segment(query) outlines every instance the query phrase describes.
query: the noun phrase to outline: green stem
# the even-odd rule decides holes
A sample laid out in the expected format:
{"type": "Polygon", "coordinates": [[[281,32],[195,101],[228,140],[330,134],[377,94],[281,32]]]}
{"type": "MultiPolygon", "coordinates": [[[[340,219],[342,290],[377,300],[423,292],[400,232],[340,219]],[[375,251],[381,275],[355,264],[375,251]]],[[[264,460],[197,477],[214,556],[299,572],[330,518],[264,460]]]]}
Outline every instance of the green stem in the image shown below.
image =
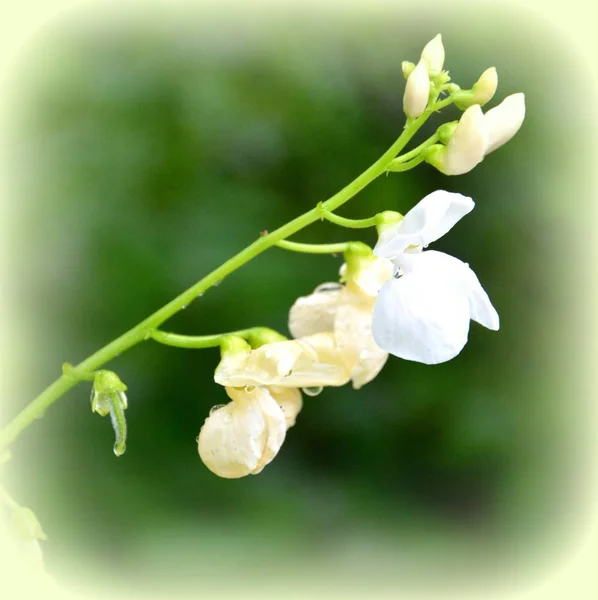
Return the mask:
{"type": "Polygon", "coordinates": [[[348,248],[351,242],[347,242],[324,244],[317,244],[301,243],[284,240],[277,243],[276,246],[286,250],[297,252],[313,254],[337,254],[345,252],[348,248]]]}
{"type": "MultiPolygon", "coordinates": [[[[317,206],[267,235],[260,237],[248,246],[141,322],[75,366],[75,370],[83,373],[92,372],[133,346],[151,337],[151,332],[213,286],[242,266],[269,248],[320,219],[322,214],[317,206]]],[[[433,112],[451,103],[447,99],[432,106],[419,117],[408,123],[399,137],[382,156],[354,180],[323,203],[321,207],[331,212],[343,205],[375,179],[386,171],[389,164],[408,143],[433,112]]],[[[0,450],[10,445],[29,424],[41,417],[47,408],[77,384],[77,380],[63,374],[27,406],[0,432],[0,450]]]]}
{"type": "Polygon", "coordinates": [[[222,339],[226,336],[235,336],[247,339],[257,329],[264,329],[262,328],[249,328],[251,329],[240,330],[224,334],[220,334],[199,336],[189,336],[156,330],[151,333],[151,338],[159,343],[170,346],[189,349],[201,349],[221,346],[222,339]]]}
{"type": "Polygon", "coordinates": [[[320,205],[320,212],[325,219],[335,224],[348,228],[366,228],[375,226],[377,217],[376,215],[372,217],[363,219],[354,219],[346,218],[325,210],[320,205]]]}
{"type": "Polygon", "coordinates": [[[398,162],[400,163],[395,163],[395,161],[391,162],[387,170],[391,172],[401,172],[409,170],[413,168],[418,165],[424,161],[424,157],[421,155],[416,158],[408,162],[404,163],[398,162]]]}
{"type": "Polygon", "coordinates": [[[402,163],[410,160],[417,157],[422,150],[434,144],[439,140],[439,136],[435,133],[421,144],[412,150],[394,159],[391,164],[398,163],[402,163]]]}

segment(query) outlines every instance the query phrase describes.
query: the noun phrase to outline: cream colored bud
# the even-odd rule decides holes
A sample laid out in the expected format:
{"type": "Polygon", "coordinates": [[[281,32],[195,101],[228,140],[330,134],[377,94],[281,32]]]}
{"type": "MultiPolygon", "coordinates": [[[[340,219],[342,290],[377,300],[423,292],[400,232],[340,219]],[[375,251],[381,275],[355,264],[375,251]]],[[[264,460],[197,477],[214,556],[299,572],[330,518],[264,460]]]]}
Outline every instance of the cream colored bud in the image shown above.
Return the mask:
{"type": "Polygon", "coordinates": [[[402,70],[403,76],[404,76],[406,80],[415,68],[415,64],[409,61],[403,61],[401,67],[402,65],[402,70]]]}
{"type": "Polygon", "coordinates": [[[496,107],[491,109],[484,115],[485,123],[489,137],[489,141],[486,154],[491,152],[507,142],[515,135],[520,128],[525,118],[525,98],[523,93],[517,93],[507,97],[496,107]]]}
{"type": "Polygon", "coordinates": [[[301,411],[303,404],[302,395],[299,389],[295,388],[291,388],[274,386],[270,386],[268,389],[271,395],[281,408],[284,414],[287,429],[295,425],[297,415],[301,411]]]}
{"type": "Polygon", "coordinates": [[[488,146],[488,133],[483,114],[479,105],[474,105],[467,109],[463,114],[454,132],[445,148],[431,147],[430,154],[426,156],[426,160],[446,175],[459,175],[470,171],[483,160],[488,146]]]}
{"type": "Polygon", "coordinates": [[[283,411],[266,388],[258,387],[248,390],[228,387],[224,389],[232,400],[227,405],[212,410],[200,432],[198,439],[198,452],[205,465],[218,476],[226,478],[237,478],[260,472],[276,455],[284,441],[287,427],[283,411]]]}
{"type": "Polygon", "coordinates": [[[425,61],[430,71],[441,72],[443,67],[445,58],[445,52],[440,33],[429,42],[425,46],[421,54],[421,59],[425,61]]]}
{"type": "Polygon", "coordinates": [[[490,67],[484,71],[476,83],[473,85],[472,90],[477,104],[483,106],[492,99],[497,90],[498,82],[498,75],[495,67],[490,67]]]}
{"type": "Polygon", "coordinates": [[[407,80],[403,101],[403,106],[405,114],[411,118],[419,117],[425,110],[428,103],[430,88],[430,81],[427,66],[425,61],[421,60],[409,76],[407,80]]]}

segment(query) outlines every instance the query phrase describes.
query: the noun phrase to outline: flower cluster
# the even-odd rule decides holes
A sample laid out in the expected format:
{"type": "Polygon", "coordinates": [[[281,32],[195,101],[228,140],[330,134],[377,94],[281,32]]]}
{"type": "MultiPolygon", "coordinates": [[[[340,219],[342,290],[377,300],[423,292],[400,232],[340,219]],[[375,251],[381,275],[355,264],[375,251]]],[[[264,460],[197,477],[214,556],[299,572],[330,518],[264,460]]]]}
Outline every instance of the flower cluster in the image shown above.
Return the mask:
{"type": "MultiPolygon", "coordinates": [[[[281,336],[227,337],[221,345],[222,358],[215,372],[215,382],[223,386],[231,402],[213,408],[198,436],[198,452],[208,468],[221,477],[235,478],[258,473],[278,454],[289,427],[293,426],[302,406],[302,392],[313,396],[326,386],[341,386],[351,382],[356,390],[371,381],[383,367],[389,355],[426,364],[442,363],[456,357],[467,343],[471,319],[491,330],[499,330],[499,317],[473,270],[464,261],[427,247],[448,232],[457,222],[475,207],[471,197],[440,190],[426,196],[404,216],[389,211],[376,216],[379,239],[373,250],[358,242],[347,244],[339,281],[321,284],[309,295],[298,298],[290,309],[288,323],[293,340],[281,336]]],[[[512,138],[521,126],[525,115],[524,94],[512,94],[496,107],[484,113],[481,107],[493,98],[498,84],[496,68],[488,68],[468,91],[450,82],[448,71],[443,71],[445,54],[440,34],[426,45],[417,64],[403,62],[403,71],[407,79],[403,105],[409,123],[451,103],[464,111],[459,121],[442,124],[431,140],[395,162],[399,169],[419,151],[419,162],[425,161],[447,175],[465,174],[483,160],[485,156],[512,138]]]]}

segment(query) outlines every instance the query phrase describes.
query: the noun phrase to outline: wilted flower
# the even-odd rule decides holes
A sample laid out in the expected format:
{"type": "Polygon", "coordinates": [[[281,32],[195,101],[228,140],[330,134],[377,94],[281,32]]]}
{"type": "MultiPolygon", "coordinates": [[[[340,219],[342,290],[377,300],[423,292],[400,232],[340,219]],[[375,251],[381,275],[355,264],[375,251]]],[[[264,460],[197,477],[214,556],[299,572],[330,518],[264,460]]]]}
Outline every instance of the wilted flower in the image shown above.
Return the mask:
{"type": "Polygon", "coordinates": [[[333,334],[328,332],[307,336],[297,340],[290,340],[268,343],[252,350],[249,346],[234,352],[224,352],[221,361],[216,369],[214,378],[216,383],[226,386],[276,386],[300,388],[305,387],[340,386],[350,381],[350,372],[337,348],[333,334]]]}
{"type": "Polygon", "coordinates": [[[499,327],[499,317],[474,273],[466,263],[444,253],[435,251],[422,251],[426,246],[448,232],[462,217],[474,208],[471,198],[444,191],[436,191],[423,199],[407,213],[402,221],[383,230],[374,251],[377,255],[391,259],[397,270],[397,276],[386,282],[379,293],[374,307],[372,328],[375,341],[381,348],[398,357],[428,364],[445,362],[458,355],[467,341],[470,318],[496,331],[499,327]]]}
{"type": "Polygon", "coordinates": [[[369,250],[369,254],[351,256],[350,264],[344,264],[340,271],[347,284],[328,283],[318,286],[311,295],[299,298],[294,304],[289,314],[289,329],[295,337],[309,336],[319,332],[333,332],[337,347],[340,352],[345,364],[349,368],[354,389],[359,388],[373,379],[385,364],[388,354],[376,345],[371,333],[372,316],[375,299],[384,282],[392,277],[393,267],[391,262],[383,258],[376,258],[369,250]]]}
{"type": "Polygon", "coordinates": [[[198,439],[198,451],[202,460],[211,471],[223,478],[236,478],[258,473],[276,456],[285,438],[286,431],[294,422],[295,418],[301,407],[301,395],[298,390],[280,389],[261,387],[243,388],[225,387],[226,392],[232,401],[226,405],[212,409],[201,430],[198,439]]]}

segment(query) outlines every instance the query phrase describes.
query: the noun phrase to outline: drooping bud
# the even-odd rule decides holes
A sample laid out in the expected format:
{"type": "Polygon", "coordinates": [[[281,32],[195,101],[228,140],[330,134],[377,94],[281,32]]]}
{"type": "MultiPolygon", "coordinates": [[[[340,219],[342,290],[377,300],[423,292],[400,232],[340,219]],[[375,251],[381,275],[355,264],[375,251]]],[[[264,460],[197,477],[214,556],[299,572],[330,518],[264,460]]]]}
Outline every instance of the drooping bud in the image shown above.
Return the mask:
{"type": "Polygon", "coordinates": [[[421,54],[421,59],[426,61],[429,71],[441,72],[443,67],[445,58],[445,52],[440,33],[429,42],[425,46],[421,54]]]}
{"type": "Polygon", "coordinates": [[[475,104],[484,105],[492,99],[497,89],[498,81],[496,68],[492,67],[483,72],[479,79],[473,86],[471,90],[463,90],[459,91],[453,96],[455,105],[459,108],[463,110],[475,104]]]}
{"type": "Polygon", "coordinates": [[[115,441],[113,449],[116,456],[121,456],[126,451],[127,424],[126,422],[125,411],[129,405],[125,393],[127,387],[119,378],[116,374],[110,371],[100,370],[95,373],[91,396],[91,405],[92,411],[104,416],[110,415],[112,424],[115,434],[115,441]]]}
{"type": "Polygon", "coordinates": [[[408,77],[404,94],[403,103],[404,113],[411,118],[417,118],[424,112],[428,103],[430,88],[430,80],[426,62],[422,59],[408,77]]]}
{"type": "Polygon", "coordinates": [[[484,115],[485,125],[487,129],[489,137],[489,142],[486,151],[486,155],[507,142],[515,135],[520,128],[525,118],[525,97],[523,93],[517,93],[507,97],[496,107],[491,109],[484,115]]]}
{"type": "Polygon", "coordinates": [[[426,161],[447,175],[460,175],[471,170],[482,161],[485,155],[489,138],[484,116],[479,105],[474,105],[464,112],[446,147],[438,144],[428,147],[423,153],[426,161]]]}
{"type": "Polygon", "coordinates": [[[202,428],[198,437],[198,452],[205,465],[215,474],[224,478],[238,478],[251,474],[257,474],[276,456],[285,438],[287,426],[284,412],[266,388],[260,387],[249,389],[226,387],[225,391],[233,401],[224,406],[212,409],[202,428]]]}

